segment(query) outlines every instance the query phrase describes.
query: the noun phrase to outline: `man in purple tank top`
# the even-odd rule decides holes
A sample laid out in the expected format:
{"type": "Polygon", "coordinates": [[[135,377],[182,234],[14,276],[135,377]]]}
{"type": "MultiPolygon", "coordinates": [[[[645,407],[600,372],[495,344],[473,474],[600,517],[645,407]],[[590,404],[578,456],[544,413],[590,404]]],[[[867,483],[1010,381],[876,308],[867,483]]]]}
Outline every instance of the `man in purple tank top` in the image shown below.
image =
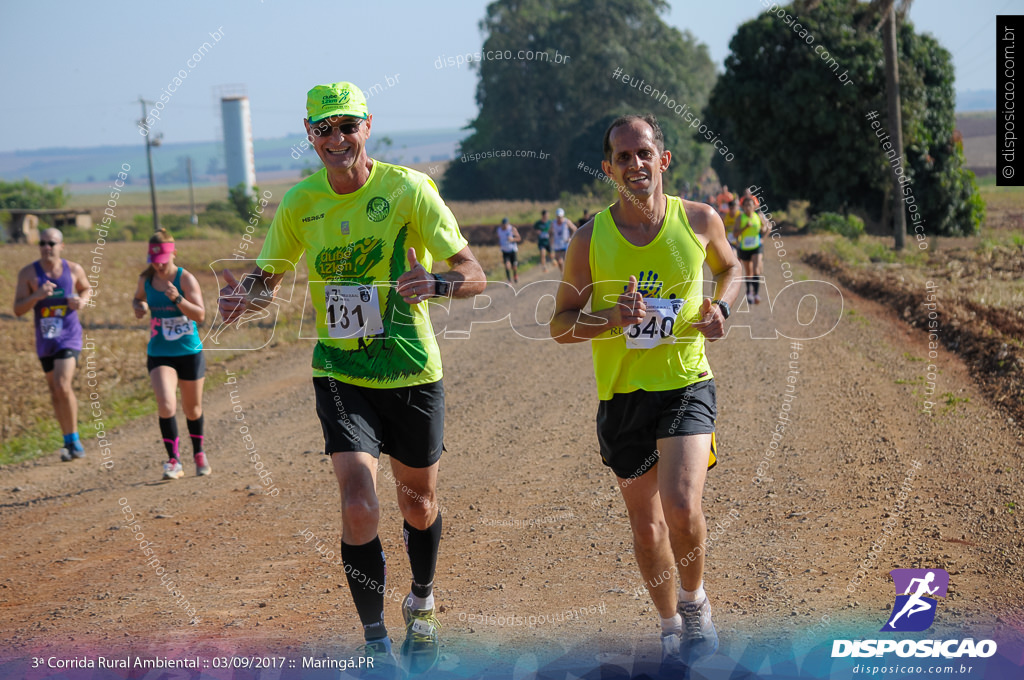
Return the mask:
{"type": "Polygon", "coordinates": [[[33,309],[37,352],[45,374],[56,416],[62,430],[64,441],[60,453],[63,461],[84,457],[84,450],[77,431],[77,402],[72,389],[72,380],[82,346],[82,329],[77,312],[87,304],[93,290],[82,267],[61,257],[64,246],[61,230],[50,228],[42,231],[39,244],[41,255],[39,260],[23,268],[19,273],[13,311],[18,317],[33,309]]]}

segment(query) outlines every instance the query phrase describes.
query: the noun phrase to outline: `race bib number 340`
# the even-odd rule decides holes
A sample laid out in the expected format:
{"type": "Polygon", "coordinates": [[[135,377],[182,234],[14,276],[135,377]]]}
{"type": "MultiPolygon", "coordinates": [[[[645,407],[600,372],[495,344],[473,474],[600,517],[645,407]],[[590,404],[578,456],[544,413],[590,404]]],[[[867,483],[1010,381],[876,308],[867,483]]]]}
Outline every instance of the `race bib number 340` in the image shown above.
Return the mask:
{"type": "Polygon", "coordinates": [[[628,349],[648,349],[663,344],[672,344],[676,341],[673,332],[673,328],[685,303],[682,299],[671,299],[645,298],[646,316],[640,323],[629,326],[626,330],[626,345],[628,349]]]}
{"type": "Polygon", "coordinates": [[[343,339],[381,335],[384,330],[380,309],[378,291],[373,286],[359,285],[337,286],[328,284],[325,288],[325,320],[330,338],[343,339]]]}

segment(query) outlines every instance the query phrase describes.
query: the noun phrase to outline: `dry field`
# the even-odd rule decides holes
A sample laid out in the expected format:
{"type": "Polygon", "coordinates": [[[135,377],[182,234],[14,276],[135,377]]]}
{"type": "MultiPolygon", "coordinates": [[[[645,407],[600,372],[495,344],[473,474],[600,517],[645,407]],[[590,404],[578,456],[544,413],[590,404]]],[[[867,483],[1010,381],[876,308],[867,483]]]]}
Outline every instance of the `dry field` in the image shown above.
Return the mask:
{"type": "MultiPolygon", "coordinates": [[[[85,333],[102,351],[97,354],[97,379],[105,395],[118,405],[113,425],[153,410],[154,406],[146,370],[145,348],[148,341],[147,321],[136,321],[129,305],[140,273],[145,267],[145,247],[143,243],[119,242],[102,245],[71,243],[65,245],[65,258],[82,264],[90,276],[93,265],[100,269],[93,280],[98,282],[95,304],[81,313],[85,333]]],[[[0,465],[50,454],[59,447],[60,438],[35,350],[31,312],[17,319],[11,311],[18,270],[38,257],[38,248],[26,245],[10,245],[0,248],[0,293],[5,303],[0,316],[0,332],[9,350],[0,354],[0,372],[9,387],[0,394],[0,465]]],[[[199,328],[204,337],[213,327],[217,291],[224,282],[216,277],[227,264],[236,275],[252,267],[216,261],[221,258],[230,259],[239,246],[239,237],[225,236],[217,240],[179,241],[177,262],[198,277],[207,309],[207,321],[199,328]]],[[[303,310],[300,298],[297,305],[284,306],[271,340],[271,325],[263,323],[239,336],[243,346],[259,347],[268,341],[273,345],[298,339],[303,310]]],[[[474,252],[491,278],[503,278],[501,257],[497,246],[474,246],[474,252]]],[[[294,288],[292,295],[304,293],[308,279],[303,262],[287,285],[294,288]]],[[[85,381],[82,371],[77,371],[75,385],[82,412],[85,407],[85,381]]],[[[211,373],[211,381],[223,379],[220,372],[211,373]]],[[[228,352],[220,355],[228,360],[234,353],[228,352]]]]}

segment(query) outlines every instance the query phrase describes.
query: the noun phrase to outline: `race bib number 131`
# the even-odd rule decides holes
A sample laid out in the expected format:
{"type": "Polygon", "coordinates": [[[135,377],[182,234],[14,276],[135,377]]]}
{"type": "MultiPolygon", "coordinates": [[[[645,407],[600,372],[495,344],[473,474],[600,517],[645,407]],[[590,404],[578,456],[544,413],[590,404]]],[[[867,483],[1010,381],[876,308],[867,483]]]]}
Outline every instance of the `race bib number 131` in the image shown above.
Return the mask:
{"type": "Polygon", "coordinates": [[[329,338],[343,339],[381,335],[384,331],[377,290],[374,286],[358,285],[341,286],[328,284],[325,288],[325,304],[326,322],[329,338]]]}

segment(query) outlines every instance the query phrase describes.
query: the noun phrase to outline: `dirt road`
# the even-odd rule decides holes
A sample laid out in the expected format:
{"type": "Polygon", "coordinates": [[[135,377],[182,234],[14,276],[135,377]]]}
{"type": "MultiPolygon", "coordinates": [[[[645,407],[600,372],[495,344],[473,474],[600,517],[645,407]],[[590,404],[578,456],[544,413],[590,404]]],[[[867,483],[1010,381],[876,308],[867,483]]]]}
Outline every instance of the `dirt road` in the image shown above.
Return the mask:
{"type": "MultiPolygon", "coordinates": [[[[774,305],[739,306],[727,338],[709,347],[719,398],[719,466],[709,474],[704,500],[712,536],[706,579],[722,641],[721,653],[707,662],[706,672],[809,663],[811,647],[830,649],[833,639],[877,638],[894,602],[890,568],[945,568],[951,584],[928,636],[999,640],[999,655],[1020,662],[1024,631],[1024,550],[1021,546],[1022,430],[987,402],[960,361],[941,348],[931,360],[926,335],[903,324],[894,311],[813,280],[822,277],[796,262],[801,239],[791,236],[789,258],[766,254],[767,289],[774,305]]],[[[107,433],[113,466],[105,469],[93,440],[85,460],[66,465],[55,458],[0,469],[0,565],[0,639],[5,652],[0,677],[17,677],[31,658],[145,655],[217,657],[247,653],[291,655],[298,658],[350,656],[362,638],[338,560],[339,500],[314,411],[308,366],[311,348],[303,342],[247,354],[230,365],[237,383],[208,390],[205,405],[212,476],[160,482],[161,453],[154,416],[107,433]],[[265,488],[244,447],[249,434],[273,483],[265,488]],[[177,589],[189,603],[182,608],[169,589],[177,589]]],[[[492,310],[475,310],[464,300],[435,315],[435,328],[453,331],[441,340],[448,400],[447,436],[439,489],[445,527],[436,582],[445,647],[441,668],[454,677],[475,677],[486,666],[495,677],[524,677],[537,668],[621,666],[620,675],[641,672],[657,653],[657,618],[636,570],[623,503],[597,453],[594,423],[596,397],[589,345],[557,346],[542,323],[551,306],[539,267],[524,277],[519,296],[500,284],[489,287],[492,310]],[[509,310],[513,320],[486,324],[509,310]]],[[[385,612],[394,638],[401,634],[399,604],[409,579],[394,491],[382,491],[382,534],[394,593],[385,612]]],[[[40,668],[33,678],[59,672],[40,668]]]]}

